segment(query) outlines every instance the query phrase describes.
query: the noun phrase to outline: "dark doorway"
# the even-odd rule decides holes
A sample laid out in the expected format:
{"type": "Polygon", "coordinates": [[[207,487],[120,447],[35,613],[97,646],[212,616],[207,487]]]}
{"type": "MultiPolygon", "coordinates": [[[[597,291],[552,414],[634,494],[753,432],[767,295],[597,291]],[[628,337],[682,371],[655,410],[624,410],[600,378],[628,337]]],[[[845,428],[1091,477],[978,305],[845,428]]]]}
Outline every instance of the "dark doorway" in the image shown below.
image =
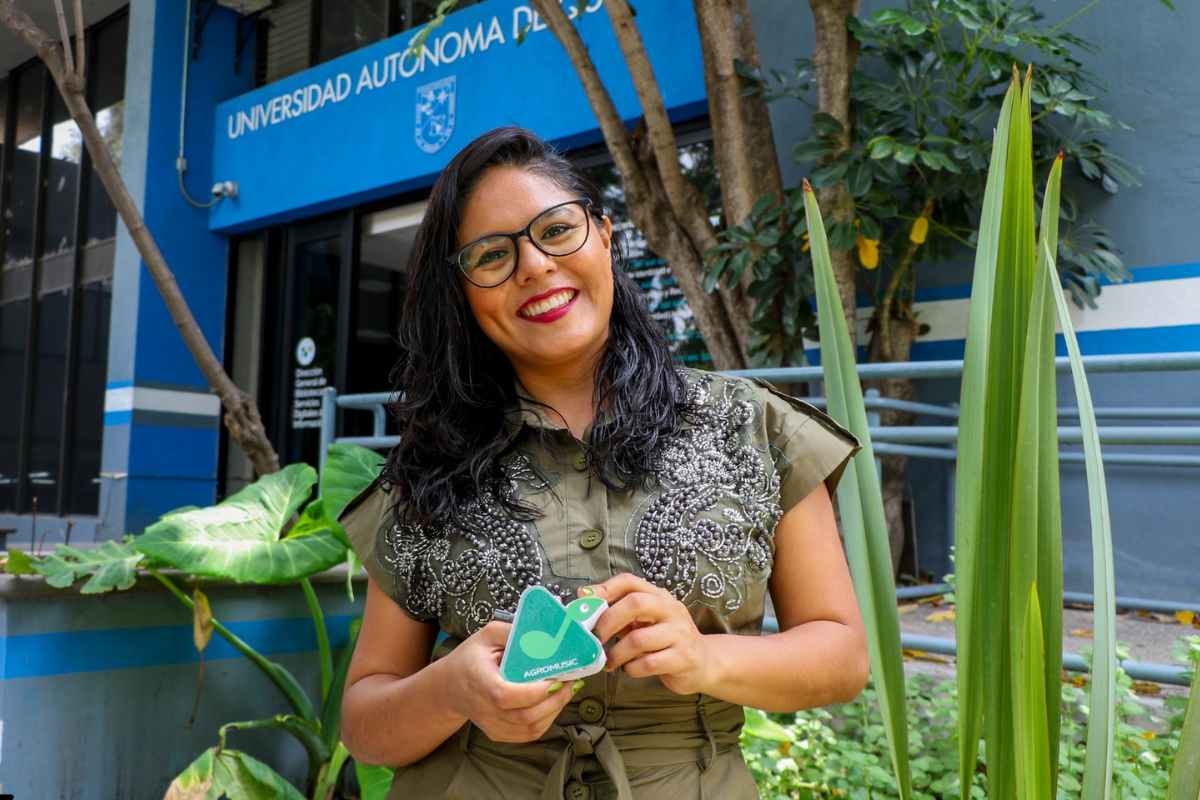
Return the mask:
{"type": "MultiPolygon", "coordinates": [[[[389,391],[389,374],[397,359],[396,334],[402,308],[408,258],[425,206],[420,202],[369,212],[356,211],[290,225],[271,233],[268,262],[276,265],[269,272],[262,336],[264,368],[261,374],[270,384],[261,388],[264,416],[283,465],[300,462],[317,465],[319,453],[321,395],[325,386],[333,386],[340,395],[389,391]]],[[[364,436],[373,434],[373,415],[360,410],[342,410],[338,416],[338,436],[364,436]]]]}

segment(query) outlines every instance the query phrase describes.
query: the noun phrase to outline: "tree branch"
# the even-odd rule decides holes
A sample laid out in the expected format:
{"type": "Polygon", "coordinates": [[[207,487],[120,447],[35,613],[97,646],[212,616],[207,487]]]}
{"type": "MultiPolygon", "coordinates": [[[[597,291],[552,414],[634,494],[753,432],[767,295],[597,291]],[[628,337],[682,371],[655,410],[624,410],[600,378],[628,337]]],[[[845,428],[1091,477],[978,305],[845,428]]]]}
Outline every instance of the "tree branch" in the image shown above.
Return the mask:
{"type": "Polygon", "coordinates": [[[709,220],[704,199],[696,189],[684,176],[680,167],[678,147],[660,90],[638,29],[626,0],[608,0],[605,4],[643,112],[648,139],[670,207],[702,254],[718,244],[716,235],[709,220]]]}
{"type": "MultiPolygon", "coordinates": [[[[728,308],[720,296],[705,292],[702,285],[703,252],[675,212],[667,193],[654,155],[640,153],[635,138],[630,135],[596,69],[578,31],[555,0],[530,0],[533,6],[562,45],[582,83],[592,109],[599,122],[606,144],[623,179],[628,209],[632,220],[645,235],[655,251],[668,260],[718,368],[735,369],[746,365],[744,352],[728,308]]],[[[672,163],[678,168],[677,153],[673,153],[672,163]]],[[[703,209],[703,203],[698,200],[696,208],[703,209]]],[[[714,244],[716,237],[708,230],[714,244]]]]}
{"type": "Polygon", "coordinates": [[[87,68],[86,53],[86,40],[82,0],[74,0],[74,11],[76,30],[77,55],[76,60],[76,73],[81,85],[86,85],[87,68]]]}
{"type": "Polygon", "coordinates": [[[67,73],[75,74],[75,69],[74,58],[62,2],[62,0],[54,0],[55,7],[64,61],[67,73]]]}

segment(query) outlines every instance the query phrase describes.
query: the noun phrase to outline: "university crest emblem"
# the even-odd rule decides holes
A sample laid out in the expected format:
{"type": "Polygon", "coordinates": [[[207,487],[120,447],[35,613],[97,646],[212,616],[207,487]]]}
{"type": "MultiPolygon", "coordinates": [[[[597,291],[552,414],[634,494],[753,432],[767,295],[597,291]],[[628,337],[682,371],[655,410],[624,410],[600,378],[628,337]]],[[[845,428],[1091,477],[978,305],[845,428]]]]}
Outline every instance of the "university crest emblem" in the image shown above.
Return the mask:
{"type": "Polygon", "coordinates": [[[455,121],[456,76],[450,76],[421,86],[416,89],[415,143],[423,152],[431,154],[438,152],[447,142],[454,131],[455,121]]]}

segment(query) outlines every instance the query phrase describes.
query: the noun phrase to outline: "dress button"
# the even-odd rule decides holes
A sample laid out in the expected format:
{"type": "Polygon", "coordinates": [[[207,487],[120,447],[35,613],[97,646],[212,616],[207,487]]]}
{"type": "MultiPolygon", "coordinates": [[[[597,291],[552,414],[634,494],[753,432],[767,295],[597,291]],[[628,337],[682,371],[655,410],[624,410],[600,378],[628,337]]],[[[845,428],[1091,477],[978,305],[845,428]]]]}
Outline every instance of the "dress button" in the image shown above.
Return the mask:
{"type": "Polygon", "coordinates": [[[564,795],[567,800],[589,800],[590,794],[590,788],[581,782],[572,781],[566,785],[564,795]]]}
{"type": "Polygon", "coordinates": [[[599,700],[595,698],[586,698],[580,702],[579,709],[580,717],[584,722],[592,724],[599,722],[604,717],[605,711],[604,704],[599,700]]]}
{"type": "Polygon", "coordinates": [[[586,453],[580,452],[574,457],[574,468],[578,471],[585,471],[587,468],[587,462],[586,453]]]}
{"type": "Polygon", "coordinates": [[[604,535],[604,531],[597,529],[588,529],[583,532],[580,541],[580,546],[586,550],[591,550],[597,547],[603,541],[604,535]]]}

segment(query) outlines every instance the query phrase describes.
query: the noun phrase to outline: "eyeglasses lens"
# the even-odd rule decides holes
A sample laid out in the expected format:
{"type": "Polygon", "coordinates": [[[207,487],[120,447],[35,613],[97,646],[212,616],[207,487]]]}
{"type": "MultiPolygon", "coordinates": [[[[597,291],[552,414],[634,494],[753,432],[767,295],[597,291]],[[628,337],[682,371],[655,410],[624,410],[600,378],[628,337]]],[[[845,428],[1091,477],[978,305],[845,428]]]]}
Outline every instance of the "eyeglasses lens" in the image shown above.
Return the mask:
{"type": "MultiPolygon", "coordinates": [[[[537,248],[551,256],[569,255],[582,247],[588,232],[588,222],[585,209],[580,204],[570,203],[548,209],[532,221],[529,227],[529,236],[537,248]]],[[[493,236],[481,240],[468,247],[460,255],[461,266],[470,278],[478,284],[487,285],[503,281],[513,269],[516,257],[515,244],[512,238],[505,236],[493,236]]]]}

